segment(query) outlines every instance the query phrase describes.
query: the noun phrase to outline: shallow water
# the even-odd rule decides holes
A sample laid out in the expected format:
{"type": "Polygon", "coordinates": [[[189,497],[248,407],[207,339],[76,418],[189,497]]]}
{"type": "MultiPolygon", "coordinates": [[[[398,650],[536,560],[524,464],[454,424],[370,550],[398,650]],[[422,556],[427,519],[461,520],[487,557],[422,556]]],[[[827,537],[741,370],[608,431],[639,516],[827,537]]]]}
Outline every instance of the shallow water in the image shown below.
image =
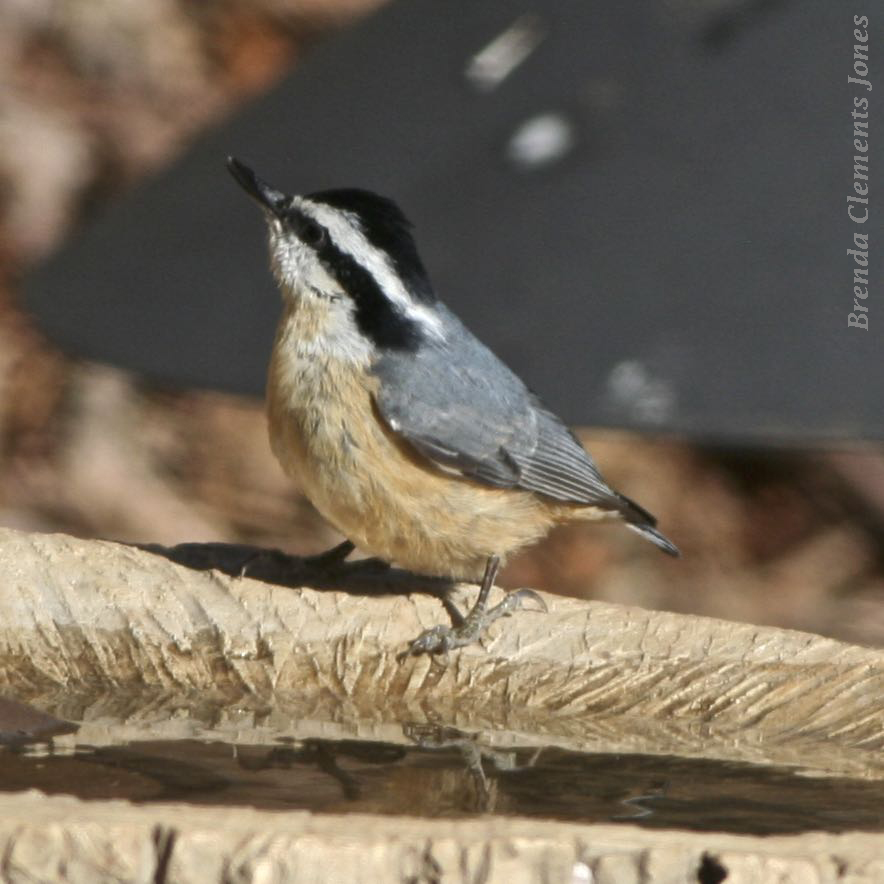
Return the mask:
{"type": "Polygon", "coordinates": [[[757,834],[792,833],[810,830],[884,830],[884,781],[812,776],[792,768],[660,756],[574,752],[557,747],[493,749],[483,743],[482,734],[467,735],[448,727],[403,725],[404,743],[351,740],[279,740],[275,746],[188,740],[147,741],[97,747],[75,743],[60,753],[50,744],[0,748],[0,790],[13,791],[34,788],[50,794],[71,794],[84,799],[126,799],[137,802],[172,801],[221,806],[245,805],[263,809],[350,812],[460,818],[489,813],[579,822],[629,822],[644,826],[757,834]]]}

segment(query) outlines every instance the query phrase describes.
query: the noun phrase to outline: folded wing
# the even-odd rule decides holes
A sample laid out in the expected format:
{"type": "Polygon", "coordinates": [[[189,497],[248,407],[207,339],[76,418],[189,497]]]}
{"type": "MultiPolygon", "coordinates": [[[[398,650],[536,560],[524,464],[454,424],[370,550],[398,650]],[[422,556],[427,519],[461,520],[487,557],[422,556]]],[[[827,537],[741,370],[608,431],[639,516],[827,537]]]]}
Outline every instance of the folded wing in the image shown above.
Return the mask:
{"type": "Polygon", "coordinates": [[[572,432],[527,389],[523,382],[446,310],[446,340],[424,342],[416,352],[386,354],[374,368],[380,384],[375,398],[380,415],[393,430],[409,441],[419,452],[442,467],[489,485],[530,491],[558,501],[622,510],[625,500],[605,483],[594,463],[572,432]]]}

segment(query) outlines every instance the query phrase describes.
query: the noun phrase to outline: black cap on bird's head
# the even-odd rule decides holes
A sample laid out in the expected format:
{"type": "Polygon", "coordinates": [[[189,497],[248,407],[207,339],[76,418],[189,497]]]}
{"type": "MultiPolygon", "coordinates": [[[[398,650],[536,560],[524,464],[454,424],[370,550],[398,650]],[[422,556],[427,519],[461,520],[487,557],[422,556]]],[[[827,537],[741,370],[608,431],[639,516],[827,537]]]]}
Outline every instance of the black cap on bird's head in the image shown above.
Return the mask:
{"type": "Polygon", "coordinates": [[[356,188],[343,188],[310,193],[306,199],[315,203],[332,207],[357,219],[361,231],[372,246],[385,254],[404,284],[417,300],[432,303],[436,298],[426,270],[419,255],[412,231],[412,224],[393,200],[370,191],[356,188]]]}
{"type": "Polygon", "coordinates": [[[244,190],[263,207],[282,220],[288,220],[309,234],[306,239],[321,239],[320,235],[312,225],[298,224],[298,216],[304,216],[297,205],[301,201],[328,206],[338,210],[356,220],[361,231],[370,244],[384,252],[419,300],[433,300],[432,290],[412,234],[412,225],[394,201],[367,190],[355,188],[344,188],[313,192],[299,199],[281,192],[262,179],[250,167],[231,155],[227,160],[228,170],[244,190]]]}

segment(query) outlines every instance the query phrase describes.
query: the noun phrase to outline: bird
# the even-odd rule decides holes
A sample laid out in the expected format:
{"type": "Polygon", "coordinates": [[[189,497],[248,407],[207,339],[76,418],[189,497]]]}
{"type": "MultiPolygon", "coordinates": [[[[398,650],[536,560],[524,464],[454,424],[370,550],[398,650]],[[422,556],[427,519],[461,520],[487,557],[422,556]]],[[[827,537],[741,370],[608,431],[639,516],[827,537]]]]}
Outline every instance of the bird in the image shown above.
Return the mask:
{"type": "Polygon", "coordinates": [[[418,252],[411,224],[394,200],[360,188],[340,188],[299,195],[277,190],[236,157],[228,157],[227,166],[234,179],[260,207],[267,223],[270,266],[281,294],[282,308],[270,358],[266,395],[270,445],[285,473],[294,479],[321,515],[347,539],[325,556],[342,561],[355,549],[418,574],[481,583],[476,603],[460,623],[429,628],[409,644],[406,655],[447,653],[476,641],[491,622],[539,595],[529,590],[512,591],[492,610],[487,607],[490,590],[507,555],[536,542],[561,522],[617,520],[673,557],[680,554],[647,510],[608,485],[588,452],[562,420],[439,299],[418,252]]]}

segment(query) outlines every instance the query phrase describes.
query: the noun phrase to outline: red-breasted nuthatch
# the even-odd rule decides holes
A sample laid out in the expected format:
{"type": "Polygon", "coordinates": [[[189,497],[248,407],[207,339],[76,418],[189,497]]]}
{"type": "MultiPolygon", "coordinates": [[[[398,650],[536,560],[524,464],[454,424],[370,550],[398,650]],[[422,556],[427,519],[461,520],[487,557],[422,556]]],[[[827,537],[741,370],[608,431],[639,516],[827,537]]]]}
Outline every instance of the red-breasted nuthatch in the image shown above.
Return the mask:
{"type": "Polygon", "coordinates": [[[655,526],[654,516],[607,485],[594,463],[572,432],[436,297],[415,246],[408,221],[394,202],[364,190],[344,189],[292,196],[273,188],[237,159],[227,160],[235,180],[261,205],[268,223],[271,264],[284,302],[270,363],[267,394],[271,448],[286,472],[296,480],[318,511],[350,541],[340,547],[344,556],[355,547],[421,574],[482,581],[478,602],[460,627],[435,627],[410,644],[411,653],[445,651],[472,642],[491,620],[514,609],[529,592],[513,593],[492,611],[484,610],[500,562],[506,555],[545,536],[555,524],[577,520],[617,519],[673,556],[679,551],[655,526]]]}

